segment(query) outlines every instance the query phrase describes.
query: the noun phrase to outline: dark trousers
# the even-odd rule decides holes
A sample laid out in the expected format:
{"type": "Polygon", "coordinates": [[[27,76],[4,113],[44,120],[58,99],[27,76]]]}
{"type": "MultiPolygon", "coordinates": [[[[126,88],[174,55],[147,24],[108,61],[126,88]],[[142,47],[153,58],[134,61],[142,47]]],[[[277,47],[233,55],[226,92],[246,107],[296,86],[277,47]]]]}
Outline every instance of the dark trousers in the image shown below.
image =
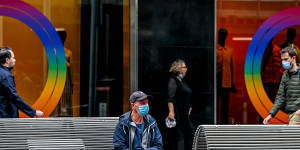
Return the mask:
{"type": "Polygon", "coordinates": [[[220,120],[219,124],[228,124],[229,110],[228,112],[229,108],[229,102],[230,90],[231,92],[230,88],[218,88],[217,95],[217,107],[219,108],[218,111],[218,115],[220,115],[220,120]]]}
{"type": "Polygon", "coordinates": [[[186,118],[185,121],[177,122],[178,123],[175,128],[167,129],[167,137],[168,143],[165,147],[164,149],[167,150],[192,150],[193,136],[193,127],[191,122],[189,118],[186,118]]]}
{"type": "Polygon", "coordinates": [[[218,124],[228,124],[229,111],[229,95],[230,97],[231,88],[223,88],[222,85],[222,77],[221,73],[218,73],[217,76],[217,115],[219,119],[218,120],[218,124]]]}

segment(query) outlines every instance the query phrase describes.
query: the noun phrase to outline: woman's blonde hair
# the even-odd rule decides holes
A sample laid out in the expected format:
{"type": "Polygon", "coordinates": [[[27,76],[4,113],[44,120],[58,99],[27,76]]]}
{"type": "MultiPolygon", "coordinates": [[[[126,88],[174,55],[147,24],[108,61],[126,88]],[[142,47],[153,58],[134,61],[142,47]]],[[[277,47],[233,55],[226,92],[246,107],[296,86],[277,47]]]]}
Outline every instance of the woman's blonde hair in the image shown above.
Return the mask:
{"type": "Polygon", "coordinates": [[[174,61],[171,66],[169,70],[169,72],[176,74],[179,74],[180,72],[180,70],[184,63],[185,65],[185,63],[183,60],[179,59],[178,59],[174,61]]]}

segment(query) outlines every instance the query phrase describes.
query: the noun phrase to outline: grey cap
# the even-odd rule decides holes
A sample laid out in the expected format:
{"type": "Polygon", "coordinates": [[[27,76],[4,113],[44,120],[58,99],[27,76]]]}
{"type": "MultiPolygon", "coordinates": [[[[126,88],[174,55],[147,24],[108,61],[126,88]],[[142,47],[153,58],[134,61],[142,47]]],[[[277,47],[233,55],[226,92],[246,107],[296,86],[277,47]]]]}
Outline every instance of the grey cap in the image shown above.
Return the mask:
{"type": "Polygon", "coordinates": [[[146,95],[144,92],[140,91],[136,91],[132,93],[129,99],[130,103],[135,103],[137,101],[144,100],[145,98],[152,97],[151,95],[146,95]]]}

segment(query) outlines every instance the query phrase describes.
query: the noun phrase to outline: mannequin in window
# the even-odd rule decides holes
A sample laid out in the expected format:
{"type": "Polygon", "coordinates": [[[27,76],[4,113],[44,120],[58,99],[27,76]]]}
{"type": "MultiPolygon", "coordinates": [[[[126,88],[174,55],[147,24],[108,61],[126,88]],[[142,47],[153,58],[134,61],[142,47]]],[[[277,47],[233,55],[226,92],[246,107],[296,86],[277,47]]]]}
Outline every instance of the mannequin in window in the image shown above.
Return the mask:
{"type": "MultiPolygon", "coordinates": [[[[51,116],[62,117],[71,117],[73,116],[72,105],[73,86],[73,80],[71,66],[72,58],[72,54],[71,50],[64,47],[66,58],[66,63],[67,69],[66,80],[64,90],[62,95],[54,111],[53,111],[51,116]]],[[[67,36],[65,29],[56,29],[57,32],[63,44],[64,44],[67,36]]]]}
{"type": "MultiPolygon", "coordinates": [[[[285,42],[281,45],[280,46],[281,49],[283,49],[289,46],[290,46],[296,49],[297,53],[298,54],[300,53],[300,49],[299,48],[295,43],[294,41],[296,36],[296,29],[294,28],[288,28],[287,33],[287,37],[285,42]]],[[[297,58],[296,62],[297,61],[298,63],[300,59],[300,55],[298,55],[297,58]]]]}
{"type": "Polygon", "coordinates": [[[226,40],[228,33],[228,32],[225,28],[221,28],[218,32],[218,41],[216,53],[217,55],[217,101],[218,115],[220,115],[220,124],[228,124],[228,118],[229,100],[230,92],[232,92],[236,93],[235,82],[235,76],[234,57],[234,53],[231,47],[225,46],[226,40]],[[219,106],[219,103],[221,103],[221,106],[219,106]]]}

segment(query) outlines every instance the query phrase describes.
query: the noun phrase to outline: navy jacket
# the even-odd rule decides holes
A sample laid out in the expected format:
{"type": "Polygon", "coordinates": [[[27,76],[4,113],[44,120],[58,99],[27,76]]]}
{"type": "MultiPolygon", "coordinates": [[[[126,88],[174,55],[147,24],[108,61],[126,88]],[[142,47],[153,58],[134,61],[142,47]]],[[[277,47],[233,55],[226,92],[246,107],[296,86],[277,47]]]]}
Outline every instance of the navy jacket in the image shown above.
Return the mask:
{"type": "Polygon", "coordinates": [[[17,118],[19,117],[18,113],[18,109],[20,110],[31,117],[34,117],[36,113],[36,111],[22,100],[17,94],[15,84],[14,77],[8,68],[4,67],[5,66],[0,65],[0,118],[17,118]]]}
{"type": "MultiPolygon", "coordinates": [[[[117,150],[132,150],[133,142],[133,140],[135,136],[136,124],[132,122],[130,117],[131,113],[132,112],[127,112],[120,117],[119,122],[116,126],[113,139],[114,149],[117,150]]],[[[145,125],[143,134],[142,139],[142,146],[144,149],[151,150],[163,150],[162,137],[159,130],[159,129],[155,120],[151,115],[147,114],[144,118],[144,123],[145,125]]]]}

